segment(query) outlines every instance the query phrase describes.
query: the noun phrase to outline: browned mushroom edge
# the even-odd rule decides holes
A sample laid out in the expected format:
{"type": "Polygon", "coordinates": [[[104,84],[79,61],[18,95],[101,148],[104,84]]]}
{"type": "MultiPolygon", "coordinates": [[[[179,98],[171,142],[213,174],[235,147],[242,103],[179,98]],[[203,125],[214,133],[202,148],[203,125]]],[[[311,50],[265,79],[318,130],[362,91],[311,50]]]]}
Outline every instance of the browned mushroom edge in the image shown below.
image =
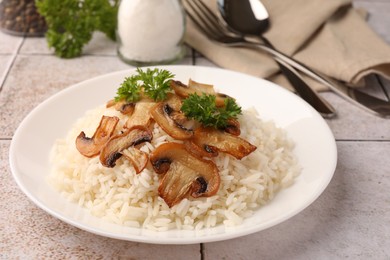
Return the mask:
{"type": "Polygon", "coordinates": [[[227,125],[221,130],[223,130],[228,133],[233,135],[238,136],[241,134],[240,125],[239,121],[236,119],[231,118],[231,119],[228,120],[227,125]]]}
{"type": "Polygon", "coordinates": [[[166,101],[158,103],[152,108],[150,113],[152,117],[155,121],[167,134],[176,139],[181,140],[185,140],[191,138],[193,135],[193,128],[194,124],[192,120],[188,120],[185,116],[180,110],[181,104],[180,98],[176,96],[172,96],[166,101]]]}
{"type": "Polygon", "coordinates": [[[132,102],[120,101],[116,101],[113,99],[106,103],[106,107],[108,108],[110,107],[114,107],[115,109],[123,114],[130,115],[133,113],[136,103],[132,102]]]}
{"type": "Polygon", "coordinates": [[[114,131],[118,122],[119,122],[119,118],[117,117],[102,116],[99,125],[96,130],[92,137],[87,137],[83,131],[80,133],[76,139],[76,147],[79,152],[83,155],[90,158],[99,154],[104,145],[108,142],[114,131]]]}
{"type": "Polygon", "coordinates": [[[214,162],[200,158],[188,152],[183,144],[169,142],[171,143],[165,143],[156,148],[150,155],[150,161],[156,173],[163,175],[158,188],[159,196],[164,199],[168,206],[171,207],[190,195],[195,198],[200,197],[208,197],[216,194],[220,185],[220,178],[218,169],[214,162]]]}
{"type": "Polygon", "coordinates": [[[209,158],[216,157],[219,155],[218,150],[210,146],[209,148],[207,145],[204,147],[203,148],[194,143],[191,139],[188,140],[186,140],[182,143],[184,144],[187,151],[195,155],[196,156],[204,158],[204,157],[209,158]]]}
{"type": "Polygon", "coordinates": [[[171,79],[170,85],[177,95],[184,98],[189,96],[191,94],[196,93],[200,94],[202,93],[211,94],[215,94],[215,91],[213,85],[205,84],[196,82],[190,79],[188,85],[185,84],[180,81],[172,80],[171,79]]]}
{"type": "Polygon", "coordinates": [[[122,155],[128,159],[134,168],[137,174],[141,173],[145,167],[146,167],[149,160],[149,155],[135,147],[130,147],[122,151],[122,155]]]}
{"type": "Polygon", "coordinates": [[[136,125],[140,125],[149,126],[151,121],[151,115],[150,110],[154,107],[156,103],[152,102],[141,101],[136,103],[135,107],[133,112],[127,120],[125,124],[125,128],[130,128],[136,125]]]}
{"type": "Polygon", "coordinates": [[[233,156],[237,159],[241,159],[251,153],[258,148],[245,140],[239,137],[218,129],[202,127],[200,127],[195,130],[193,138],[191,140],[192,142],[200,147],[206,152],[211,154],[215,153],[219,151],[222,152],[227,153],[233,156]]]}
{"type": "Polygon", "coordinates": [[[102,165],[111,168],[115,166],[116,160],[122,156],[122,151],[127,148],[131,146],[135,146],[141,143],[146,142],[150,142],[153,137],[152,133],[147,127],[143,126],[134,126],[120,134],[113,136],[102,149],[100,155],[100,161],[102,165]]]}

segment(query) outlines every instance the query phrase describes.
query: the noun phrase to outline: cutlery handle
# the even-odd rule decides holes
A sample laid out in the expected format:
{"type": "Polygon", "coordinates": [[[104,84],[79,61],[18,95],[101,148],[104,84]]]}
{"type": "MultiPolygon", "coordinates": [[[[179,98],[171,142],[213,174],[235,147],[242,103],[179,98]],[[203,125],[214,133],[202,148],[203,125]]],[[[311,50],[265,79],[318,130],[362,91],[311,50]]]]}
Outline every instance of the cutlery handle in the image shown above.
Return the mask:
{"type": "Polygon", "coordinates": [[[281,60],[288,64],[292,67],[301,72],[305,74],[311,78],[323,84],[328,87],[337,94],[350,102],[367,111],[378,116],[389,118],[390,116],[390,102],[386,101],[380,99],[357,90],[348,87],[338,81],[334,80],[329,77],[324,75],[309,68],[303,64],[275,49],[275,48],[268,46],[263,42],[260,42],[258,37],[244,37],[250,46],[259,48],[264,51],[281,60]]]}
{"type": "MultiPolygon", "coordinates": [[[[275,60],[279,66],[282,72],[300,96],[319,112],[323,117],[328,118],[334,117],[336,114],[334,107],[318,94],[315,90],[310,87],[296,70],[284,60],[278,57],[274,56],[275,60]]],[[[275,49],[271,43],[264,37],[260,36],[266,46],[272,49],[275,49]]]]}

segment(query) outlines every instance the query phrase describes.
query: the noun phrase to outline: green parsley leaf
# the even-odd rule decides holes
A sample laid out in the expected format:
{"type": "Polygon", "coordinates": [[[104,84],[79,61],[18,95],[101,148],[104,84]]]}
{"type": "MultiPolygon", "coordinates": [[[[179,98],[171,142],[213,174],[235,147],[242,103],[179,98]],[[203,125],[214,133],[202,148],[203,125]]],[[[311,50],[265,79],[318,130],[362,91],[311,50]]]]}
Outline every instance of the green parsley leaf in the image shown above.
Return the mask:
{"type": "Polygon", "coordinates": [[[232,118],[237,118],[237,114],[238,115],[242,113],[242,111],[241,107],[237,104],[233,98],[226,98],[224,101],[225,105],[224,110],[224,112],[228,115],[229,119],[232,118]]]}
{"type": "Polygon", "coordinates": [[[138,75],[134,75],[130,77],[126,77],[124,81],[121,84],[117,91],[117,96],[115,97],[115,101],[117,102],[123,100],[127,101],[128,102],[135,102],[139,100],[141,96],[141,87],[138,83],[140,76],[138,75]]]}
{"type": "Polygon", "coordinates": [[[119,0],[37,0],[35,1],[38,12],[45,18],[48,29],[46,35],[47,44],[54,49],[56,55],[63,58],[73,58],[81,55],[83,48],[91,39],[94,31],[100,31],[106,34],[110,39],[115,40],[115,31],[117,23],[117,13],[119,4],[119,0]]]}
{"type": "Polygon", "coordinates": [[[174,76],[172,73],[166,70],[158,69],[157,68],[152,70],[149,68],[145,71],[137,67],[137,74],[130,77],[127,77],[118,89],[115,99],[116,102],[123,100],[130,102],[135,102],[140,100],[142,91],[151,98],[156,101],[161,101],[166,99],[168,92],[172,91],[170,87],[170,81],[174,76]]]}
{"type": "Polygon", "coordinates": [[[238,106],[235,100],[231,98],[227,98],[224,100],[225,106],[223,107],[216,107],[216,96],[214,95],[204,93],[201,95],[195,94],[190,94],[188,98],[184,99],[181,109],[184,114],[189,118],[195,119],[207,127],[223,128],[226,127],[229,119],[236,118],[242,112],[240,106],[238,106]]]}
{"type": "Polygon", "coordinates": [[[152,70],[149,67],[146,71],[142,71],[140,68],[136,68],[140,78],[143,82],[143,86],[145,94],[151,98],[156,101],[161,101],[167,98],[167,94],[171,91],[170,84],[170,80],[175,76],[171,72],[161,69],[160,70],[156,68],[152,70]]]}

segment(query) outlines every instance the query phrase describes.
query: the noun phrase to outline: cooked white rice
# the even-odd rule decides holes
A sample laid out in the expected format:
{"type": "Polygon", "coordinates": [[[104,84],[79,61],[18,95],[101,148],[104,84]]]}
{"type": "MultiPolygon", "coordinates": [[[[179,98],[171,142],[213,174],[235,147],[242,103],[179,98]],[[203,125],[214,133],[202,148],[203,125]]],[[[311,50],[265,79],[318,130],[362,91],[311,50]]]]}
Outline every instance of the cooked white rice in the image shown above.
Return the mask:
{"type": "MultiPolygon", "coordinates": [[[[291,184],[300,171],[300,167],[293,153],[293,144],[282,129],[276,127],[273,122],[264,122],[259,119],[255,110],[243,111],[243,115],[239,117],[242,137],[258,147],[253,153],[241,160],[222,153],[214,160],[219,169],[221,184],[217,195],[207,198],[185,199],[170,209],[158,194],[159,177],[150,167],[146,168],[140,174],[136,174],[131,164],[123,157],[118,160],[114,168],[106,168],[101,165],[98,157],[90,158],[85,157],[78,152],[75,146],[75,139],[82,130],[91,137],[98,126],[102,115],[116,116],[122,119],[121,124],[125,123],[125,117],[113,109],[108,109],[103,106],[89,112],[75,123],[65,139],[57,140],[51,154],[52,171],[49,177],[49,182],[67,198],[90,210],[93,215],[123,225],[161,231],[177,228],[182,229],[195,230],[215,226],[222,223],[227,226],[239,225],[245,218],[250,216],[260,207],[270,201],[278,190],[291,184]]],[[[159,144],[173,140],[156,124],[153,133],[154,137],[151,143],[145,143],[140,150],[151,153],[159,144]]]]}

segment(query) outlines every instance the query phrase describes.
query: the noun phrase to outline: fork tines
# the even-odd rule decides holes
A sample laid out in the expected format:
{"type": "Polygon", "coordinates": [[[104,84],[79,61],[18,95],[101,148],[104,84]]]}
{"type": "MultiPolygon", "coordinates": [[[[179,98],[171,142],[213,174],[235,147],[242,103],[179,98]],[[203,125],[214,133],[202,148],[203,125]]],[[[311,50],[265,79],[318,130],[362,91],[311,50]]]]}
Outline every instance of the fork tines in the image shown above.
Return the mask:
{"type": "Polygon", "coordinates": [[[209,9],[203,1],[199,0],[183,0],[184,8],[188,16],[203,33],[210,38],[214,39],[219,36],[222,36],[221,32],[226,32],[226,28],[222,25],[220,23],[218,16],[209,9]]]}

